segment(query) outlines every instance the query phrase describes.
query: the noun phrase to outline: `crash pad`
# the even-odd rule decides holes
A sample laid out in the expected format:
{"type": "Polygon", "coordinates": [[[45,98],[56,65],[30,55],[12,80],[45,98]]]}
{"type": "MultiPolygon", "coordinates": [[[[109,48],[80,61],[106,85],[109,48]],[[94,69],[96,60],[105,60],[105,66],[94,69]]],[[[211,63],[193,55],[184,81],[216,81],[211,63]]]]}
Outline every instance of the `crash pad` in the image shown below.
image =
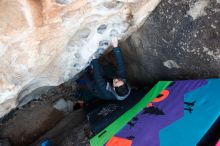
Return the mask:
{"type": "Polygon", "coordinates": [[[132,89],[132,91],[130,95],[124,100],[120,101],[121,100],[110,100],[112,101],[106,100],[99,100],[101,99],[94,100],[88,104],[87,104],[85,108],[86,116],[87,116],[91,131],[94,133],[97,133],[104,129],[104,128],[110,124],[124,113],[131,108],[142,99],[145,94],[147,93],[148,89],[144,88],[142,89],[132,89]]]}
{"type": "Polygon", "coordinates": [[[205,79],[201,80],[187,80],[168,82],[160,82],[155,86],[166,83],[167,84],[157,91],[157,94],[152,95],[149,94],[152,90],[138,103],[93,138],[90,142],[92,146],[105,145],[113,136],[116,137],[131,140],[132,142],[131,146],[147,146],[145,145],[154,146],[165,146],[169,145],[184,146],[186,145],[191,146],[197,145],[204,137],[220,115],[220,79],[205,79]],[[142,102],[142,107],[137,110],[133,108],[142,102]]]}

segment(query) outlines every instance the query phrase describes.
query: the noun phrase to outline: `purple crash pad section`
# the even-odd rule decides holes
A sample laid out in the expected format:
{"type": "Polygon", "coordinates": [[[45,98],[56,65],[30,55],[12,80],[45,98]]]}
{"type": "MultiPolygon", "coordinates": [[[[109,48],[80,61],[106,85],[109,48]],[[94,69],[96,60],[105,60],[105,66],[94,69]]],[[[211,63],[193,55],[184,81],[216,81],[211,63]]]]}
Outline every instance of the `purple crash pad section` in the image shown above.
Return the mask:
{"type": "Polygon", "coordinates": [[[206,80],[189,80],[187,81],[177,81],[170,85],[166,90],[168,90],[169,94],[167,98],[166,98],[162,101],[155,103],[154,102],[152,107],[147,107],[143,110],[135,117],[121,130],[115,136],[120,137],[132,140],[132,146],[147,146],[145,145],[154,146],[158,146],[160,145],[159,138],[159,131],[163,128],[169,125],[184,116],[184,94],[191,91],[196,89],[208,83],[207,82],[206,80]]]}

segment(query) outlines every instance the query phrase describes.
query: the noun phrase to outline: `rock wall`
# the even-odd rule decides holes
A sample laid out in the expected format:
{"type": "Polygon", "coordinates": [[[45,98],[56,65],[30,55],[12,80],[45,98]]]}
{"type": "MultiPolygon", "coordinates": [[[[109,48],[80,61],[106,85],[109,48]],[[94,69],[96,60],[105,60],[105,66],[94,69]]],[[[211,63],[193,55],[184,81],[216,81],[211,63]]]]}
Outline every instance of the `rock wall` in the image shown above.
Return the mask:
{"type": "Polygon", "coordinates": [[[158,4],[161,0],[76,0],[1,0],[0,3],[0,117],[9,112],[12,108],[16,107],[23,97],[37,88],[44,86],[56,86],[68,80],[73,77],[87,65],[91,57],[97,50],[103,52],[110,45],[109,41],[112,35],[117,35],[120,39],[125,38],[138,29],[143,24],[145,19],[158,4]]]}
{"type": "Polygon", "coordinates": [[[220,0],[189,0],[185,1],[173,0],[163,0],[148,18],[142,27],[122,44],[123,51],[127,65],[127,72],[131,82],[140,85],[158,82],[156,81],[160,80],[190,79],[207,78],[213,78],[220,77],[220,0]]]}

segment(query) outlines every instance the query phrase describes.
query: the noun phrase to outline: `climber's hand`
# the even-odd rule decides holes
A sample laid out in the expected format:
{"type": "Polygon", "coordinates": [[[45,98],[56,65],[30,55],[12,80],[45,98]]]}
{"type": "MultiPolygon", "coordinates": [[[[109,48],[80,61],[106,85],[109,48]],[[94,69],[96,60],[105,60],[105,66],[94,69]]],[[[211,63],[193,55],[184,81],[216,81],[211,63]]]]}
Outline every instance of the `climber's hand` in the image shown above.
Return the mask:
{"type": "Polygon", "coordinates": [[[112,37],[112,44],[114,48],[118,47],[118,41],[117,37],[112,37]]]}
{"type": "Polygon", "coordinates": [[[92,60],[97,59],[97,57],[95,53],[92,57],[92,60]]]}

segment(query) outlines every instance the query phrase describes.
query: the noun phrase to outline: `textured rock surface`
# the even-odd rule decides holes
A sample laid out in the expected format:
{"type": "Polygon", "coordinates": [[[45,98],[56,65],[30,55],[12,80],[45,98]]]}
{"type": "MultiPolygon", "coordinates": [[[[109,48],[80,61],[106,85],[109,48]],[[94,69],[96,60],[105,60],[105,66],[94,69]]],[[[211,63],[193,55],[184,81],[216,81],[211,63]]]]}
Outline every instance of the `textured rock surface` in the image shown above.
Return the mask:
{"type": "Polygon", "coordinates": [[[0,3],[0,117],[6,114],[20,102],[24,96],[31,92],[38,87],[47,86],[56,86],[71,78],[84,68],[94,52],[98,49],[102,51],[108,48],[111,35],[115,35],[120,34],[120,38],[125,38],[142,25],[145,19],[161,0],[121,0],[117,1],[113,0],[1,0],[0,3]]]}
{"type": "Polygon", "coordinates": [[[122,44],[123,51],[127,65],[128,74],[130,79],[133,83],[140,84],[154,83],[159,80],[188,79],[204,78],[219,77],[220,75],[220,0],[189,0],[185,1],[173,0],[163,0],[148,18],[143,26],[123,43],[122,44]]]}
{"type": "Polygon", "coordinates": [[[9,139],[11,144],[17,146],[21,146],[28,145],[31,143],[43,134],[45,133],[45,131],[49,130],[52,128],[63,119],[64,115],[64,113],[56,110],[53,107],[49,102],[36,102],[31,104],[31,106],[27,107],[16,112],[16,113],[12,119],[3,124],[1,122],[0,127],[0,137],[3,138],[7,138],[9,139]]]}

